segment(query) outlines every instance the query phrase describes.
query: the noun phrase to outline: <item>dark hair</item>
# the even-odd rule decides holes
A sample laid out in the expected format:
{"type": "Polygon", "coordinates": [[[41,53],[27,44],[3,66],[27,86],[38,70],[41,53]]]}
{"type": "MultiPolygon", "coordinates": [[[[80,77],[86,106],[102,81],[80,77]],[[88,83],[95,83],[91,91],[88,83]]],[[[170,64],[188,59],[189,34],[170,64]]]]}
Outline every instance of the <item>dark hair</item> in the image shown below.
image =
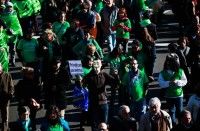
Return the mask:
{"type": "Polygon", "coordinates": [[[23,32],[25,33],[23,34],[30,34],[34,33],[34,29],[33,28],[29,28],[23,32]]]}
{"type": "Polygon", "coordinates": [[[191,112],[185,109],[186,110],[183,110],[180,114],[180,118],[183,118],[185,115],[190,114],[191,116],[191,112]]]}
{"type": "Polygon", "coordinates": [[[47,119],[52,113],[55,113],[58,117],[59,119],[61,115],[60,112],[60,111],[58,107],[54,105],[52,105],[47,109],[46,114],[47,119]]]}
{"type": "Polygon", "coordinates": [[[30,108],[27,106],[20,106],[18,109],[18,115],[20,116],[24,113],[28,111],[29,112],[30,112],[30,108]]]}
{"type": "Polygon", "coordinates": [[[42,27],[44,30],[47,29],[51,29],[52,27],[52,23],[51,22],[47,22],[45,23],[44,23],[42,27]]]}
{"type": "Polygon", "coordinates": [[[171,53],[175,53],[178,49],[178,45],[175,43],[171,43],[168,45],[168,49],[171,53]]]}
{"type": "Polygon", "coordinates": [[[189,42],[188,37],[184,36],[183,36],[179,37],[179,38],[177,42],[177,43],[179,46],[181,42],[182,43],[185,39],[187,46],[189,42]]]}
{"type": "Polygon", "coordinates": [[[126,8],[119,8],[118,14],[123,13],[125,17],[127,17],[127,13],[126,8]]]}
{"type": "Polygon", "coordinates": [[[140,46],[140,41],[136,39],[135,38],[131,44],[133,48],[134,45],[140,46]]]}
{"type": "Polygon", "coordinates": [[[171,53],[167,55],[166,58],[165,62],[164,63],[164,70],[168,70],[169,69],[174,71],[177,72],[180,67],[180,64],[178,55],[174,53],[171,53]]]}

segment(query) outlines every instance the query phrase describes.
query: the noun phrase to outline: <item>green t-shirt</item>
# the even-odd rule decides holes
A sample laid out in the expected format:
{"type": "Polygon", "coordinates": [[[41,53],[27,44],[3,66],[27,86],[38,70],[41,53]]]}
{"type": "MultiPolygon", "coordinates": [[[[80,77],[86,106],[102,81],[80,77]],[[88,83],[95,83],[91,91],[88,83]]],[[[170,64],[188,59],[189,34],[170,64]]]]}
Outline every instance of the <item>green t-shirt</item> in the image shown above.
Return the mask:
{"type": "Polygon", "coordinates": [[[58,22],[54,22],[53,25],[53,31],[56,35],[60,44],[63,44],[63,42],[62,38],[67,29],[71,26],[70,25],[66,20],[64,23],[58,22]]]}
{"type": "Polygon", "coordinates": [[[21,54],[23,59],[23,62],[28,63],[32,62],[36,62],[37,60],[37,49],[39,45],[38,46],[38,42],[37,40],[33,38],[34,39],[29,40],[21,39],[18,44],[17,49],[21,50],[21,54]]]}
{"type": "Polygon", "coordinates": [[[47,131],[64,131],[63,127],[59,124],[55,124],[57,125],[52,125],[48,127],[47,131]]]}
{"type": "MultiPolygon", "coordinates": [[[[127,31],[126,31],[123,29],[119,27],[117,27],[116,30],[116,37],[119,38],[129,39],[130,37],[130,33],[127,31]]],[[[132,28],[131,23],[129,19],[121,20],[117,19],[117,21],[116,19],[113,25],[114,26],[121,24],[120,23],[129,28],[132,28]]]]}
{"type": "Polygon", "coordinates": [[[149,82],[147,77],[144,71],[139,70],[138,74],[137,75],[133,77],[132,75],[132,71],[127,72],[124,76],[122,80],[122,84],[126,87],[127,87],[127,91],[128,90],[130,95],[134,101],[138,101],[144,98],[145,89],[144,88],[145,84],[147,84],[149,82]]]}

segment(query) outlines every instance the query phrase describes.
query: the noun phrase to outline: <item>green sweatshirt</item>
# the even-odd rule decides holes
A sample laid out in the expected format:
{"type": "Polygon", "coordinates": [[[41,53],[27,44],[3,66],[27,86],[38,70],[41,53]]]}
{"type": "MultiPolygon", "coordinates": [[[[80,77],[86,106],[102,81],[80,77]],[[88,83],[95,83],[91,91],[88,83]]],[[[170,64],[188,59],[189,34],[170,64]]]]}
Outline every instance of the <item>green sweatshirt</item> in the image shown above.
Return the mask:
{"type": "Polygon", "coordinates": [[[115,27],[116,27],[116,38],[130,39],[130,34],[128,30],[127,32],[127,30],[120,27],[117,27],[117,25],[121,24],[120,23],[127,27],[127,28],[131,29],[132,28],[131,23],[129,19],[121,20],[117,19],[117,21],[116,19],[113,25],[115,27]]]}

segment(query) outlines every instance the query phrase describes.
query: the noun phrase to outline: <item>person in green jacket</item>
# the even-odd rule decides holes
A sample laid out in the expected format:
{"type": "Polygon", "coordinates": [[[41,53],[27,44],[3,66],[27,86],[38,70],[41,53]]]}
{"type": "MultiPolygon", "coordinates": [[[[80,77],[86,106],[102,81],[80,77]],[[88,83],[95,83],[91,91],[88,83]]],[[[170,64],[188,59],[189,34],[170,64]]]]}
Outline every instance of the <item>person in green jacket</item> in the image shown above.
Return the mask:
{"type": "Polygon", "coordinates": [[[8,40],[8,36],[3,26],[4,25],[0,25],[0,62],[2,65],[3,70],[4,72],[8,72],[9,68],[9,64],[8,49],[8,44],[7,46],[8,40]]]}
{"type": "Polygon", "coordinates": [[[180,64],[178,56],[174,53],[171,53],[167,55],[166,58],[164,65],[164,69],[159,73],[159,76],[158,81],[161,88],[164,89],[166,100],[168,104],[169,113],[172,119],[172,122],[174,126],[176,123],[176,116],[179,116],[181,112],[183,109],[183,91],[182,87],[184,87],[187,83],[187,79],[183,69],[180,68],[180,64]]]}
{"type": "Polygon", "coordinates": [[[7,27],[10,31],[11,32],[9,36],[9,43],[8,41],[10,56],[10,64],[13,66],[15,66],[15,46],[18,40],[18,36],[19,37],[23,35],[21,26],[18,19],[17,14],[13,7],[13,4],[10,2],[6,2],[8,3],[5,3],[6,8],[5,9],[2,13],[1,11],[0,17],[5,23],[7,27]]]}
{"type": "Polygon", "coordinates": [[[36,16],[37,18],[37,16],[40,12],[41,8],[41,4],[39,0],[12,0],[12,1],[14,5],[14,9],[17,11],[20,21],[23,31],[23,32],[27,31],[25,30],[29,28],[34,28],[36,33],[37,31],[38,33],[38,24],[36,16]]]}

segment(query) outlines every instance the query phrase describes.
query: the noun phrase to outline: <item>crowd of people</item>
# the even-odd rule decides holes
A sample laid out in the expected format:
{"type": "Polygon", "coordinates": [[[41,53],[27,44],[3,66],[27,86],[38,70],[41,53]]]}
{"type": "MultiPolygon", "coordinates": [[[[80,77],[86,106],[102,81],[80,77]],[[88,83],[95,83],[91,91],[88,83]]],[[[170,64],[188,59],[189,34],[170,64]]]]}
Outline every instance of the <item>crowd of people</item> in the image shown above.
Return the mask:
{"type": "Polygon", "coordinates": [[[0,106],[2,121],[1,127],[2,131],[33,131],[38,130],[36,127],[36,119],[37,111],[45,107],[46,111],[46,116],[41,124],[41,131],[70,131],[68,119],[65,115],[65,110],[70,102],[81,111],[80,120],[80,130],[84,130],[83,126],[86,124],[90,125],[93,131],[103,130],[104,131],[171,131],[196,131],[200,130],[200,30],[199,16],[200,8],[200,4],[199,0],[1,0],[0,11],[0,106]],[[162,70],[159,74],[158,79],[159,86],[161,90],[161,95],[156,97],[154,95],[147,103],[147,96],[149,84],[155,80],[153,72],[156,55],[156,49],[155,42],[157,38],[157,29],[156,25],[160,23],[160,19],[162,16],[164,3],[170,4],[175,17],[179,24],[179,38],[177,42],[168,44],[168,52],[162,70]],[[9,127],[9,105],[14,96],[18,102],[18,119],[16,123],[9,127]],[[9,69],[16,66],[15,58],[16,54],[22,65],[22,78],[14,85],[9,69]],[[70,74],[68,60],[76,60],[81,61],[83,73],[73,76],[70,74]],[[167,112],[161,108],[160,96],[164,97],[167,103],[167,112]],[[73,100],[67,99],[66,90],[72,90],[73,100]],[[38,23],[38,16],[42,16],[42,23],[38,23]],[[110,68],[109,72],[104,71],[105,66],[110,68]],[[107,92],[109,86],[111,90],[110,97],[107,92]],[[186,100],[186,107],[183,106],[184,97],[186,100]],[[134,39],[131,43],[129,39],[134,39]],[[188,94],[192,95],[188,99],[188,94]]]}

